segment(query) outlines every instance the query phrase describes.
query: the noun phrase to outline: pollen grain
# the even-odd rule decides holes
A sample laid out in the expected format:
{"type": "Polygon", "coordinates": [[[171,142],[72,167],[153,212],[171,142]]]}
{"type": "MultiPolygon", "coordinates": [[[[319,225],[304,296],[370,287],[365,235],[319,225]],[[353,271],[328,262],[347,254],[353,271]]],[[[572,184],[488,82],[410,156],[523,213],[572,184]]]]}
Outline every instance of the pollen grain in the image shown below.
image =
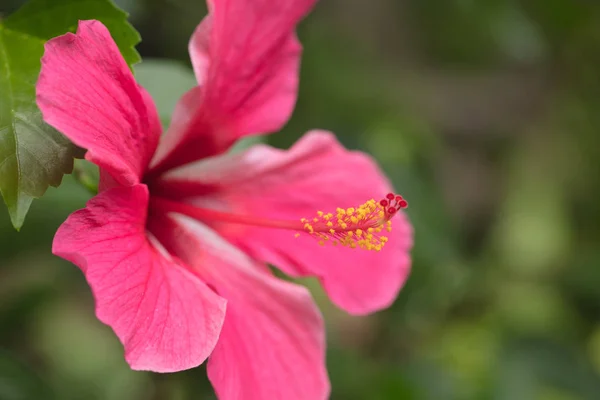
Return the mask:
{"type": "Polygon", "coordinates": [[[391,218],[402,209],[407,208],[408,204],[400,195],[389,193],[386,197],[378,202],[372,199],[355,208],[337,208],[335,213],[326,213],[317,210],[317,216],[311,219],[304,218],[300,220],[303,225],[304,231],[318,240],[319,245],[323,246],[328,242],[335,246],[339,245],[351,248],[358,248],[366,250],[380,251],[388,241],[388,237],[383,235],[384,232],[391,232],[392,226],[391,218]]]}

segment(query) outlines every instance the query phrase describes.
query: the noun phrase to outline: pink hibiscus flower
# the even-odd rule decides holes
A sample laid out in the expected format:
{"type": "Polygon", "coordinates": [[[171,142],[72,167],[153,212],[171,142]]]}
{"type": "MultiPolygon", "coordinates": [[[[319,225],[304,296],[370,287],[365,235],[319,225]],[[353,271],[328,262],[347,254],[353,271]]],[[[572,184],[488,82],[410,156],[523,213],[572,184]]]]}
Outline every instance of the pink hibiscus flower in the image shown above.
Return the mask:
{"type": "Polygon", "coordinates": [[[396,194],[349,209],[372,197],[385,197],[392,189],[374,162],[363,153],[346,151],[329,132],[311,131],[287,152],[262,145],[234,154],[226,151],[241,136],[276,131],[287,121],[295,104],[301,48],[294,34],[295,25],[311,8],[315,0],[211,0],[209,16],[198,26],[190,42],[190,53],[199,86],[185,94],[174,112],[172,125],[162,138],[157,112],[150,96],[138,85],[106,28],[99,21],[81,21],[76,34],[67,34],[47,42],[37,89],[38,103],[45,120],[87,151],[86,158],[101,168],[100,193],[68,218],[56,234],[52,252],[80,266],[93,292],[98,318],[112,328],[125,347],[125,358],[133,369],[169,372],[196,367],[208,358],[208,375],[220,399],[320,399],[328,397],[329,383],[325,366],[324,326],[319,312],[306,288],[275,278],[266,265],[272,263],[291,276],[317,276],[334,303],[352,314],[364,314],[389,306],[406,279],[410,264],[411,228],[401,210],[407,203],[396,194]]]}

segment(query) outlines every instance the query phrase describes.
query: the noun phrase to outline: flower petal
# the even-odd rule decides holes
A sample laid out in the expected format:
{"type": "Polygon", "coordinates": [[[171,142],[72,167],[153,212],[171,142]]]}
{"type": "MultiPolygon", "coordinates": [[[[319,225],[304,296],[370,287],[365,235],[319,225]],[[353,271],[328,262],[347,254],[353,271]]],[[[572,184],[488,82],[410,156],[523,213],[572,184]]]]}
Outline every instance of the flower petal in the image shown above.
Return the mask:
{"type": "Polygon", "coordinates": [[[210,13],[197,28],[190,41],[190,54],[198,82],[203,87],[193,89],[179,102],[176,114],[186,116],[185,123],[177,122],[170,128],[161,144],[156,161],[160,163],[156,169],[163,171],[211,155],[223,152],[237,139],[246,135],[275,132],[280,129],[290,117],[296,100],[301,47],[294,33],[295,26],[309,11],[317,0],[213,0],[209,2],[210,13]]]}
{"type": "Polygon", "coordinates": [[[262,265],[258,265],[239,250],[224,240],[210,228],[187,217],[173,214],[156,226],[157,236],[169,250],[195,269],[198,275],[228,301],[227,315],[218,343],[208,362],[208,374],[220,400],[259,400],[266,399],[311,400],[326,399],[329,393],[329,383],[325,366],[325,343],[323,322],[319,311],[305,288],[277,279],[262,265]]]}
{"type": "Polygon", "coordinates": [[[120,187],[107,190],[90,200],[86,208],[73,213],[59,229],[53,242],[53,253],[78,265],[84,273],[95,297],[97,317],[104,323],[111,326],[125,347],[125,358],[133,369],[160,372],[171,372],[191,368],[203,363],[215,346],[224,320],[226,302],[209,288],[183,265],[171,259],[147,238],[145,231],[145,224],[148,200],[148,190],[143,184],[130,187],[120,187]]]}
{"type": "MultiPolygon", "coordinates": [[[[218,208],[222,211],[281,220],[295,220],[316,216],[316,211],[333,212],[338,208],[355,207],[372,198],[379,200],[391,191],[391,187],[372,159],[362,153],[346,151],[330,133],[315,131],[308,134],[287,152],[265,146],[256,146],[242,153],[224,155],[175,170],[166,175],[157,190],[206,208],[218,208]]],[[[319,277],[332,300],[340,307],[353,314],[364,314],[389,306],[406,280],[410,267],[409,251],[412,244],[412,229],[405,215],[400,213],[393,218],[393,229],[389,235],[389,241],[381,252],[372,252],[344,247],[320,246],[307,234],[296,239],[293,232],[274,229],[231,224],[213,224],[220,234],[258,260],[271,263],[294,276],[315,275],[319,277]]]]}
{"type": "Polygon", "coordinates": [[[37,85],[37,102],[43,114],[45,121],[60,131],[76,144],[88,150],[86,158],[106,170],[122,185],[138,184],[156,148],[161,131],[158,115],[150,96],[138,85],[105,26],[98,21],[80,21],[76,34],[69,33],[46,42],[40,75],[37,85]]]}

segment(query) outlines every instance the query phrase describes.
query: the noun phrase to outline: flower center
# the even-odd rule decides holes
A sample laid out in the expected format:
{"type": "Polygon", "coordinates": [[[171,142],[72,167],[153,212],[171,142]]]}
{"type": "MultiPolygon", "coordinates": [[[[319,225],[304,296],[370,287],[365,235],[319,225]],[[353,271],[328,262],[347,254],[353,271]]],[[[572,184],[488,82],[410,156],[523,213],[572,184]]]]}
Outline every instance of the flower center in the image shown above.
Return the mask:
{"type": "Polygon", "coordinates": [[[392,228],[390,219],[402,209],[407,208],[408,204],[400,195],[389,193],[386,197],[378,202],[372,199],[355,208],[338,208],[335,213],[325,213],[317,210],[317,216],[311,219],[303,218],[299,220],[282,220],[263,218],[250,215],[241,215],[199,207],[154,196],[151,200],[151,207],[164,212],[176,212],[202,221],[240,224],[298,231],[294,237],[299,237],[302,233],[310,235],[317,239],[320,246],[330,242],[333,246],[340,245],[352,248],[380,251],[388,240],[387,236],[380,235],[385,231],[390,232],[392,228]]]}

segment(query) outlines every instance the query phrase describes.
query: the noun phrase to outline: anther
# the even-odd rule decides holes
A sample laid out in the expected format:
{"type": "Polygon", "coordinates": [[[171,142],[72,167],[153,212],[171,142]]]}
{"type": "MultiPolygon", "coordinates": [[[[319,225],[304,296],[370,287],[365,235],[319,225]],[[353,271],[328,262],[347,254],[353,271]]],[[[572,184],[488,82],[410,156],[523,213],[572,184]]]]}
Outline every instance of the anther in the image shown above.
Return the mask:
{"type": "Polygon", "coordinates": [[[337,208],[335,213],[326,214],[319,211],[316,217],[311,220],[303,218],[305,232],[315,237],[322,246],[328,241],[334,245],[340,245],[351,248],[357,248],[368,250],[380,251],[388,241],[388,237],[380,235],[382,231],[391,232],[391,223],[390,219],[408,204],[401,196],[393,193],[388,193],[385,198],[377,202],[372,199],[355,208],[337,208]]]}

